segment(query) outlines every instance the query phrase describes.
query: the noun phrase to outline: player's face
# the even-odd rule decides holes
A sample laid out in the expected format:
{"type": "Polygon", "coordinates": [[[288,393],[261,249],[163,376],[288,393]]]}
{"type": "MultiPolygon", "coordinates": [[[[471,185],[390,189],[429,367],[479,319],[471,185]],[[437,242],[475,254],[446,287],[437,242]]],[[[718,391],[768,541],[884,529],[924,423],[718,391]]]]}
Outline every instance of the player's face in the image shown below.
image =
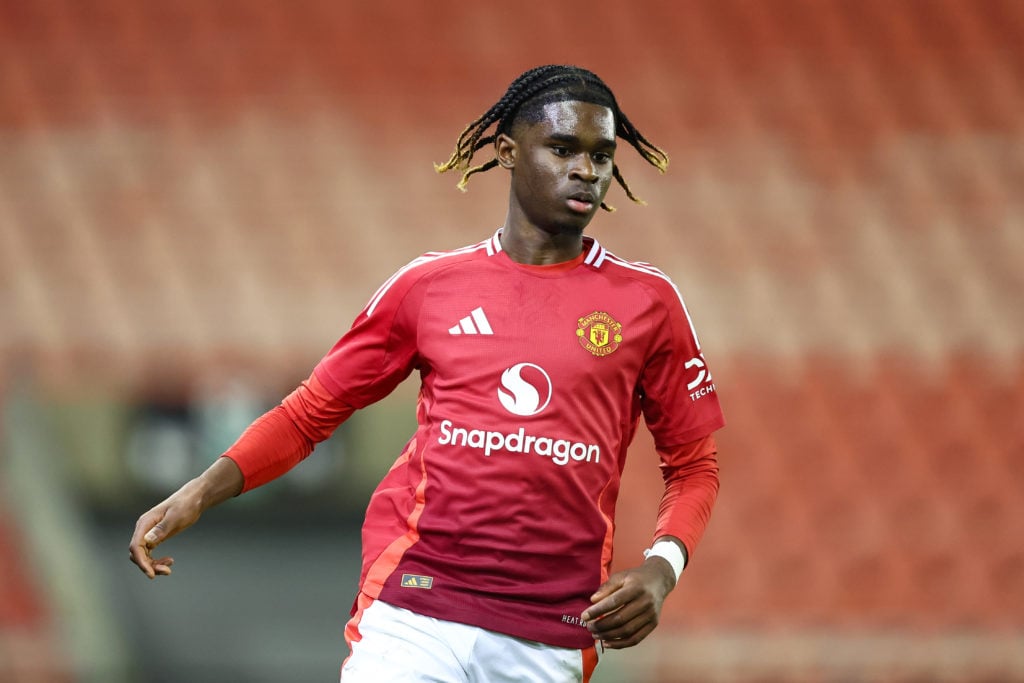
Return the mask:
{"type": "Polygon", "coordinates": [[[542,120],[536,123],[523,123],[516,126],[511,139],[499,140],[497,149],[499,162],[512,171],[510,219],[519,219],[550,233],[581,232],[591,220],[603,201],[613,177],[613,162],[616,145],[614,115],[608,107],[579,101],[565,101],[546,104],[542,120]]]}

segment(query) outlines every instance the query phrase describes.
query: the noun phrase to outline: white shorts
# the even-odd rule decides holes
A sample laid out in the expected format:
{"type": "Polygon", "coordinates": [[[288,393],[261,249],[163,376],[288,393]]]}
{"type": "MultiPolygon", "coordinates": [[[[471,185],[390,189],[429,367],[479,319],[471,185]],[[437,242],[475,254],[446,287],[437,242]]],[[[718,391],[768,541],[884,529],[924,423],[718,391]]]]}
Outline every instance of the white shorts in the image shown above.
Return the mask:
{"type": "Polygon", "coordinates": [[[593,647],[584,650],[557,647],[529,641],[467,625],[428,617],[360,595],[358,611],[346,627],[345,633],[351,652],[341,668],[342,683],[520,683],[524,681],[543,683],[588,683],[597,663],[597,649],[593,647]]]}

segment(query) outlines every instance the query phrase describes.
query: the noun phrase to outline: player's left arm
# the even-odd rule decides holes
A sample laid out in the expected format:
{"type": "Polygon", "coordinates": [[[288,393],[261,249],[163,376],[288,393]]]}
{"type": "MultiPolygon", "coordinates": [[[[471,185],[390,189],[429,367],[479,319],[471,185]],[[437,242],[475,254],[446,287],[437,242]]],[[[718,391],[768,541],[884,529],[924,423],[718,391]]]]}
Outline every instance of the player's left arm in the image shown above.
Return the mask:
{"type": "Polygon", "coordinates": [[[595,638],[612,650],[635,646],[649,635],[659,623],[662,607],[667,596],[677,584],[680,574],[690,558],[690,551],[704,533],[718,490],[717,448],[711,435],[672,449],[659,449],[665,489],[660,506],[653,550],[640,565],[614,574],[591,596],[592,606],[583,613],[582,618],[595,638]]]}
{"type": "Polygon", "coordinates": [[[581,617],[594,636],[610,648],[632,647],[648,636],[657,626],[665,598],[675,587],[680,574],[702,536],[718,492],[717,448],[711,434],[725,424],[716,392],[689,315],[678,289],[664,276],[644,280],[652,294],[651,312],[659,318],[651,327],[655,336],[639,382],[641,407],[645,422],[655,441],[665,485],[652,547],[656,552],[647,556],[641,565],[613,574],[591,598],[592,604],[581,617]]]}

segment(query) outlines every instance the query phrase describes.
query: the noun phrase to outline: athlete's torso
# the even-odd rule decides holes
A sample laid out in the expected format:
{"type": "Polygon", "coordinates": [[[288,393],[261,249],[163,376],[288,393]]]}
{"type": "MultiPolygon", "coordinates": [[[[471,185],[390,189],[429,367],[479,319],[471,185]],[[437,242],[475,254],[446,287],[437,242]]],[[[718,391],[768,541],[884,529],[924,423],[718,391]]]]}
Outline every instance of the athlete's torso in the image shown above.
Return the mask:
{"type": "Polygon", "coordinates": [[[511,262],[495,237],[475,248],[421,257],[380,289],[349,335],[375,340],[368,350],[345,340],[317,369],[336,389],[350,393],[363,376],[352,378],[339,368],[353,356],[379,357],[387,377],[418,369],[421,377],[417,433],[371,499],[364,527],[364,593],[425,614],[557,645],[584,647],[592,640],[577,619],[610,566],[615,505],[625,454],[641,412],[652,413],[658,438],[679,444],[717,429],[720,413],[713,391],[694,399],[687,387],[698,374],[686,362],[700,357],[696,340],[674,286],[653,267],[622,262],[588,239],[583,263],[570,267],[534,268],[511,262]]]}

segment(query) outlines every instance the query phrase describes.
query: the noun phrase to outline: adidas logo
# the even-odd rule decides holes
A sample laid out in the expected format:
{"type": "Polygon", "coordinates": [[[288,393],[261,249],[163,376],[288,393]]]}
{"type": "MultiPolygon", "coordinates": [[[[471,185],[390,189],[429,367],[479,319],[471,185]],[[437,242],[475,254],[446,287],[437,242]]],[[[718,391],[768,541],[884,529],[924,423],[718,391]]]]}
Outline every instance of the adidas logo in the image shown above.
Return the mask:
{"type": "Polygon", "coordinates": [[[485,335],[493,335],[493,331],[487,319],[482,307],[477,307],[467,316],[461,319],[459,323],[448,330],[449,334],[454,335],[474,335],[478,334],[485,335]]]}
{"type": "Polygon", "coordinates": [[[412,588],[431,589],[432,587],[433,577],[420,575],[407,574],[403,574],[400,586],[407,588],[412,588]]]}

